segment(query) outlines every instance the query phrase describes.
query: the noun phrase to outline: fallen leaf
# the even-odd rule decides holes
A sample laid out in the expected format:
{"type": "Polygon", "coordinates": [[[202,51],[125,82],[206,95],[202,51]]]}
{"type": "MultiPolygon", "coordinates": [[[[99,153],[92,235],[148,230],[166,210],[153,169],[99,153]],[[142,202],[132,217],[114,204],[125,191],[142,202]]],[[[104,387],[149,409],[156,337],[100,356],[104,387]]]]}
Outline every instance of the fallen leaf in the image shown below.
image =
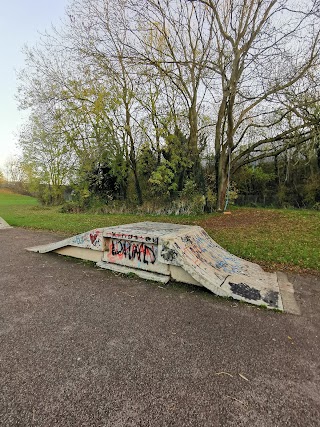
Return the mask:
{"type": "Polygon", "coordinates": [[[221,371],[223,372],[216,372],[215,375],[227,375],[231,377],[233,377],[233,375],[227,372],[221,371]]]}
{"type": "Polygon", "coordinates": [[[240,373],[239,373],[239,376],[245,380],[248,381],[250,380],[242,374],[240,373]]]}
{"type": "Polygon", "coordinates": [[[248,406],[247,403],[244,402],[238,399],[231,396],[226,395],[226,397],[230,398],[240,403],[245,406],[248,406]]]}

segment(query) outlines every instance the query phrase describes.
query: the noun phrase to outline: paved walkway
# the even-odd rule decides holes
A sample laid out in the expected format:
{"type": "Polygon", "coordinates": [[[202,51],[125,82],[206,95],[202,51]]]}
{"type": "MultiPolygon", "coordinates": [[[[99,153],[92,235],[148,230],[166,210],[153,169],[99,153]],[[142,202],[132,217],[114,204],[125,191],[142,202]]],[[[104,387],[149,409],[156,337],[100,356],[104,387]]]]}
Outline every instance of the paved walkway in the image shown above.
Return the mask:
{"type": "Polygon", "coordinates": [[[290,276],[295,288],[297,301],[302,311],[302,316],[282,314],[227,300],[219,299],[204,291],[185,286],[166,287],[136,279],[128,279],[79,261],[52,254],[27,253],[24,248],[58,240],[62,237],[55,234],[18,229],[7,229],[0,232],[0,426],[100,426],[201,427],[224,426],[270,427],[285,426],[320,426],[320,278],[290,276]]]}

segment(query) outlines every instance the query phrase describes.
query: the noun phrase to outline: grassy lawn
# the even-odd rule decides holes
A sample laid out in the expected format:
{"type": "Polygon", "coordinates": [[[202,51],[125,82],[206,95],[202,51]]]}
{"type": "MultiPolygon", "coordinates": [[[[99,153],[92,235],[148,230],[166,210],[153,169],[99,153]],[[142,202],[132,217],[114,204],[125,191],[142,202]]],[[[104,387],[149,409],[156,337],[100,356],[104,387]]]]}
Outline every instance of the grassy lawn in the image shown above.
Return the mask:
{"type": "Polygon", "coordinates": [[[311,271],[320,275],[320,212],[303,210],[287,210],[244,208],[233,208],[230,215],[213,214],[198,216],[164,216],[123,214],[101,215],[88,213],[84,214],[72,214],[60,213],[58,207],[48,208],[39,206],[36,200],[31,197],[18,195],[0,190],[0,216],[13,226],[56,231],[69,235],[75,234],[95,228],[149,220],[150,221],[171,222],[195,225],[199,225],[205,229],[214,240],[231,252],[243,258],[257,262],[269,269],[282,269],[296,271],[311,271]]]}

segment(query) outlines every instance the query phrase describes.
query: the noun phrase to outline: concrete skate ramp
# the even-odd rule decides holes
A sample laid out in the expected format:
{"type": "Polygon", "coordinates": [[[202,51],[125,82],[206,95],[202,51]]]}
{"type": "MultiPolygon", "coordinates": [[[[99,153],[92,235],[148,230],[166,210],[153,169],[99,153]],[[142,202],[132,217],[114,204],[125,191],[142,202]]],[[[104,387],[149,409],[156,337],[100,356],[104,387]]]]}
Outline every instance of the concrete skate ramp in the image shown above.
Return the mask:
{"type": "Polygon", "coordinates": [[[0,217],[0,230],[3,229],[7,229],[12,228],[4,219],[0,217]]]}
{"type": "Polygon", "coordinates": [[[165,283],[172,280],[205,287],[218,296],[227,297],[270,308],[292,312],[298,311],[293,295],[293,288],[284,275],[264,272],[261,267],[256,264],[246,261],[231,254],[218,245],[201,227],[181,225],[166,223],[142,222],[134,224],[95,229],[58,242],[38,247],[28,248],[28,250],[41,253],[53,252],[78,258],[95,261],[99,267],[123,273],[134,273],[142,278],[159,281],[165,283]],[[280,286],[282,282],[286,283],[284,287],[280,286]]]}

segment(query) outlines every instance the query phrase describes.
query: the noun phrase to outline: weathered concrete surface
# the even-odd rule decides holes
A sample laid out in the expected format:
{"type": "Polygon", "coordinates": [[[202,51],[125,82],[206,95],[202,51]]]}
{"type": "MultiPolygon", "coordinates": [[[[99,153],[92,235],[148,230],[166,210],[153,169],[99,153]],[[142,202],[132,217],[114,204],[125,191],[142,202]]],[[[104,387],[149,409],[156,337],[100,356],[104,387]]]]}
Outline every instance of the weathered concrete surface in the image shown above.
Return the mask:
{"type": "MultiPolygon", "coordinates": [[[[143,222],[119,226],[95,229],[61,241],[28,249],[40,253],[55,251],[83,259],[98,260],[99,267],[122,272],[134,272],[141,277],[162,282],[168,282],[170,278],[182,282],[205,287],[218,296],[229,297],[258,305],[262,305],[283,311],[283,307],[277,274],[263,271],[259,265],[246,261],[231,254],[216,243],[210,237],[201,227],[180,225],[168,223],[143,222]]],[[[286,281],[288,287],[292,286],[286,281]]]]}
{"type": "Polygon", "coordinates": [[[300,315],[301,311],[299,306],[294,296],[294,290],[292,284],[288,281],[287,276],[287,275],[282,272],[277,272],[277,276],[281,295],[283,306],[284,311],[288,312],[292,314],[300,315]]]}
{"type": "Polygon", "coordinates": [[[137,279],[127,279],[78,260],[50,254],[42,255],[21,250],[25,247],[62,239],[57,234],[15,229],[2,231],[0,237],[0,424],[6,427],[21,426],[82,426],[113,427],[117,426],[180,427],[278,427],[282,426],[313,427],[320,425],[320,278],[290,276],[301,311],[301,316],[286,315],[233,301],[219,299],[201,288],[182,286],[173,287],[150,283],[137,279]]]}
{"type": "Polygon", "coordinates": [[[3,229],[13,228],[4,220],[4,219],[0,217],[0,230],[3,229]]]}

